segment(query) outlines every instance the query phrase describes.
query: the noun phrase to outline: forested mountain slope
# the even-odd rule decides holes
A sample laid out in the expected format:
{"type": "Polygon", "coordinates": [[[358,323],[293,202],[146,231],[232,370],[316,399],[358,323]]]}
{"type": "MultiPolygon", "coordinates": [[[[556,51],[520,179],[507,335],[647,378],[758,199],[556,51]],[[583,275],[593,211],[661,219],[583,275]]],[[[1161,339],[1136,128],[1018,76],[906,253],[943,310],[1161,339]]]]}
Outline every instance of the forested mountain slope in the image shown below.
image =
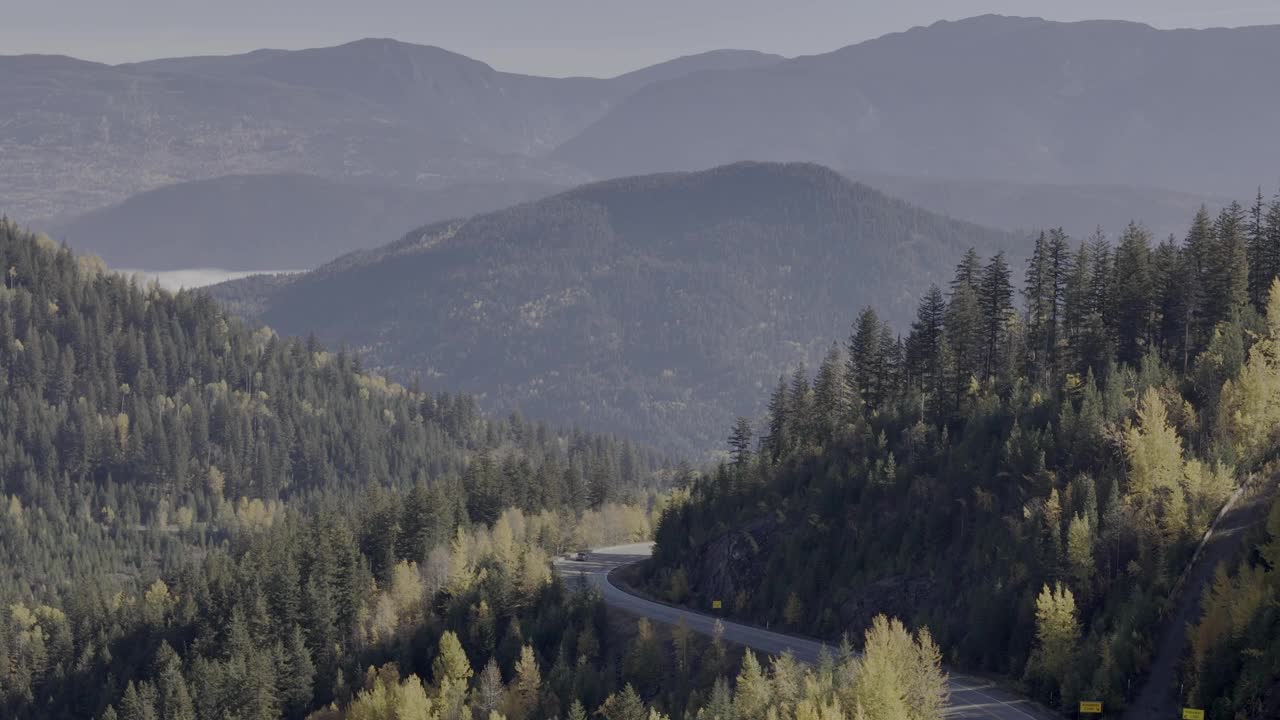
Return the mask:
{"type": "Polygon", "coordinates": [[[481,417],[471,397],[409,390],[362,371],[355,355],[326,353],[317,343],[247,329],[205,296],[139,287],[6,222],[0,229],[0,255],[5,271],[0,307],[0,488],[20,522],[5,526],[0,597],[60,597],[86,574],[126,573],[115,581],[127,586],[145,577],[187,543],[215,543],[226,528],[260,521],[279,504],[391,486],[405,488],[428,483],[444,495],[452,517],[491,523],[505,507],[582,509],[642,491],[657,467],[657,457],[628,443],[582,433],[562,434],[522,420],[492,421],[481,417]]]}
{"type": "MultiPolygon", "coordinates": [[[[737,616],[801,632],[833,636],[888,608],[933,631],[950,662],[1025,681],[1039,697],[1067,709],[1080,699],[1101,699],[1117,710],[1148,664],[1160,612],[1197,541],[1234,487],[1250,472],[1276,473],[1280,447],[1280,201],[1229,206],[1216,219],[1199,212],[1182,243],[1154,244],[1140,225],[1131,225],[1115,244],[1100,240],[1076,244],[1057,231],[1040,237],[1024,273],[998,256],[983,262],[974,253],[960,263],[946,293],[936,286],[924,293],[910,333],[900,344],[870,307],[859,314],[844,350],[835,349],[813,377],[801,369],[779,381],[759,428],[741,418],[730,434],[731,459],[662,518],[649,583],[675,602],[723,599],[737,616]],[[1022,310],[1015,309],[1015,278],[1021,276],[1022,310]]],[[[1197,654],[1206,702],[1223,692],[1223,659],[1197,654]]],[[[1249,707],[1256,689],[1242,688],[1226,707],[1249,707]]],[[[1249,613],[1239,627],[1267,626],[1266,612],[1249,613]]],[[[1248,663],[1251,672],[1274,682],[1276,667],[1248,663]]],[[[1211,628],[1206,643],[1227,642],[1211,628]]],[[[1216,596],[1230,596],[1225,579],[1216,596]]]]}
{"type": "Polygon", "coordinates": [[[415,231],[397,243],[340,259],[311,273],[273,283],[247,280],[214,288],[214,295],[260,311],[257,320],[286,333],[307,333],[360,350],[367,362],[402,378],[416,375],[482,395],[484,403],[495,408],[517,407],[530,416],[556,418],[687,450],[707,451],[733,416],[759,407],[745,388],[763,388],[791,363],[817,361],[832,336],[847,322],[848,309],[878,298],[890,317],[904,327],[913,299],[907,288],[940,280],[968,247],[1024,253],[1028,244],[1011,235],[933,216],[817,166],[744,163],[704,172],[630,178],[588,185],[535,203],[415,231]]]}
{"type": "Polygon", "coordinates": [[[60,222],[49,223],[43,229],[78,252],[98,255],[112,267],[155,271],[203,268],[250,271],[311,269],[353,250],[373,247],[425,223],[486,212],[549,195],[561,188],[546,183],[492,182],[461,184],[433,190],[332,181],[313,176],[288,174],[230,176],[175,184],[133,196],[121,203],[60,222]]]}
{"type": "MultiPolygon", "coordinates": [[[[705,646],[677,627],[665,638],[642,620],[631,634],[592,593],[567,587],[552,576],[548,558],[569,548],[636,541],[650,536],[651,490],[664,476],[654,455],[606,436],[555,432],[515,416],[500,422],[480,418],[469,398],[409,390],[362,371],[353,356],[243,327],[203,295],[142,288],[4,220],[0,229],[0,499],[0,716],[22,720],[71,717],[107,720],[367,720],[374,718],[529,720],[599,716],[612,720],[723,717],[766,695],[761,712],[871,707],[884,683],[905,687],[922,720],[938,719],[946,688],[931,639],[882,618],[866,634],[865,658],[844,650],[824,669],[805,670],[785,656],[764,667],[749,655],[740,670],[718,637],[705,646]]],[[[895,720],[899,715],[871,712],[871,720],[895,720]]]]}
{"type": "Polygon", "coordinates": [[[1026,182],[1167,186],[1196,192],[1235,195],[1246,192],[1261,178],[1271,182],[1280,153],[1270,131],[1280,122],[1280,100],[1256,89],[1273,85],[1270,68],[1280,65],[1280,26],[1166,31],[1135,23],[1103,21],[1062,23],[1033,18],[985,16],[911,29],[829,52],[758,68],[690,75],[642,88],[556,150],[553,157],[601,176],[703,168],[741,159],[809,161],[854,171],[945,178],[985,178],[1026,182]]]}

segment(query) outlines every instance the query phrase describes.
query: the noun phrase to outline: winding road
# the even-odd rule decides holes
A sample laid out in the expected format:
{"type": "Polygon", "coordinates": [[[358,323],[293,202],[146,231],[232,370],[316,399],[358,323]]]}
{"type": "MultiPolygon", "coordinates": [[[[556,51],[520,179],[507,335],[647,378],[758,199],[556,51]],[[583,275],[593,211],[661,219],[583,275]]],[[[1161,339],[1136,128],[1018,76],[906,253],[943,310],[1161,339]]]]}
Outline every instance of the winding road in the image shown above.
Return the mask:
{"type": "MultiPolygon", "coordinates": [[[[652,542],[596,549],[589,553],[586,561],[556,560],[557,571],[566,579],[579,578],[596,586],[609,606],[657,622],[673,625],[683,619],[689,630],[711,636],[717,618],[639,597],[621,589],[610,580],[609,573],[616,568],[649,558],[652,550],[652,542]]],[[[957,719],[1040,720],[1062,720],[1060,716],[987,680],[967,675],[951,673],[949,682],[950,700],[945,717],[957,719]]],[[[722,620],[724,640],[774,656],[789,649],[797,660],[811,664],[816,663],[822,643],[812,640],[769,631],[746,625],[722,620]]]]}

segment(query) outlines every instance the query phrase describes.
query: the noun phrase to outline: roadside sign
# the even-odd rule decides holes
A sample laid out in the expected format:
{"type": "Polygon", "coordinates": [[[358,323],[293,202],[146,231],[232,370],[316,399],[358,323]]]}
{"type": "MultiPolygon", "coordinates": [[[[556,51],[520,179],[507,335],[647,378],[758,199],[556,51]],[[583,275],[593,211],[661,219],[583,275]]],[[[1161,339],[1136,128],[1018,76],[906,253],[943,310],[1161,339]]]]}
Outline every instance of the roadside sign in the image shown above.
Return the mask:
{"type": "Polygon", "coordinates": [[[1082,714],[1101,714],[1103,711],[1103,703],[1099,701],[1082,701],[1079,705],[1079,712],[1082,714]]]}
{"type": "Polygon", "coordinates": [[[1182,713],[1182,720],[1204,720],[1205,716],[1204,709],[1183,708],[1182,713]]]}
{"type": "Polygon", "coordinates": [[[718,599],[713,600],[711,605],[713,609],[722,609],[723,605],[722,601],[718,599]]]}

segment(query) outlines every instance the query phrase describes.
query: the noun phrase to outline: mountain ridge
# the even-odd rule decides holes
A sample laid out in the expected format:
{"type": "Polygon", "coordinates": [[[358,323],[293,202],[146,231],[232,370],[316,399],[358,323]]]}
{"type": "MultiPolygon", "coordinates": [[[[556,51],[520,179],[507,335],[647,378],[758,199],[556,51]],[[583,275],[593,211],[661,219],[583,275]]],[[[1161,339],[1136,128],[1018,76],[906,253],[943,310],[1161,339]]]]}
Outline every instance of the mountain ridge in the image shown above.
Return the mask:
{"type": "Polygon", "coordinates": [[[199,267],[252,271],[311,268],[353,250],[368,247],[430,221],[493,210],[556,192],[559,186],[530,182],[462,183],[435,190],[341,182],[303,174],[258,174],[225,176],[165,186],[130,197],[119,203],[65,220],[43,224],[48,233],[82,251],[101,256],[110,266],[162,271],[199,267]]]}
{"type": "Polygon", "coordinates": [[[164,185],[234,174],[305,173],[336,180],[374,181],[428,189],[459,182],[498,181],[546,182],[566,185],[589,179],[581,170],[540,157],[645,82],[710,67],[730,67],[771,62],[770,56],[748,52],[712,53],[679,58],[615,78],[549,78],[499,71],[484,63],[441,48],[384,39],[366,39],[331,47],[292,51],[262,50],[230,56],[201,56],[109,65],[60,56],[0,56],[0,142],[8,160],[0,170],[0,204],[11,214],[32,222],[88,212],[164,185]]]}
{"type": "Polygon", "coordinates": [[[1139,24],[1102,22],[1060,23],[1036,19],[984,17],[915,28],[824,53],[714,76],[688,76],[640,89],[551,155],[600,176],[710,166],[741,158],[802,160],[869,171],[913,175],[975,176],[1026,182],[1146,185],[1176,184],[1174,189],[1239,195],[1277,164],[1265,130],[1280,121],[1280,104],[1251,90],[1266,85],[1266,69],[1280,62],[1280,25],[1217,30],[1160,30],[1139,24]],[[1228,124],[1210,107],[1235,107],[1228,124]]]}

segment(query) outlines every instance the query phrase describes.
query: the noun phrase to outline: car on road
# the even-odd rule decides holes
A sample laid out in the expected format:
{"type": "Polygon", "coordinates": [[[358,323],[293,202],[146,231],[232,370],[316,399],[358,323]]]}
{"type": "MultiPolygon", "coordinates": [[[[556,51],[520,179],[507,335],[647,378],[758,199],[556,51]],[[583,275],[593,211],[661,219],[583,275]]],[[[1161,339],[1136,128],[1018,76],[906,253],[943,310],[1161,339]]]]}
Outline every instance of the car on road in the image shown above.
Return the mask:
{"type": "Polygon", "coordinates": [[[578,551],[571,556],[571,559],[582,562],[588,560],[586,551],[578,551]]]}

